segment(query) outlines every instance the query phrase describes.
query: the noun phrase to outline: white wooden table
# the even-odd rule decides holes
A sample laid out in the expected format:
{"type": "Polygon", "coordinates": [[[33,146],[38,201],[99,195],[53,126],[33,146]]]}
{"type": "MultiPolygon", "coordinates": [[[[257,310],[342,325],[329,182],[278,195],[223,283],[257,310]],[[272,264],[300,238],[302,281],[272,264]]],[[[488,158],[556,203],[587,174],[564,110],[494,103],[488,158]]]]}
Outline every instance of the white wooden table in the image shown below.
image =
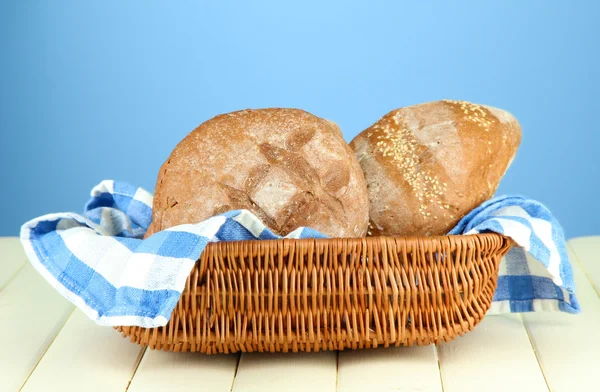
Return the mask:
{"type": "Polygon", "coordinates": [[[517,314],[502,316],[488,316],[474,331],[455,341],[438,346],[379,349],[358,351],[282,354],[205,355],[158,352],[144,349],[123,338],[113,329],[96,325],[55,292],[30,266],[17,238],[0,238],[0,391],[172,391],[308,391],[312,392],[385,391],[527,391],[600,391],[600,236],[569,240],[569,245],[582,313],[578,315],[558,314],[517,314]]]}

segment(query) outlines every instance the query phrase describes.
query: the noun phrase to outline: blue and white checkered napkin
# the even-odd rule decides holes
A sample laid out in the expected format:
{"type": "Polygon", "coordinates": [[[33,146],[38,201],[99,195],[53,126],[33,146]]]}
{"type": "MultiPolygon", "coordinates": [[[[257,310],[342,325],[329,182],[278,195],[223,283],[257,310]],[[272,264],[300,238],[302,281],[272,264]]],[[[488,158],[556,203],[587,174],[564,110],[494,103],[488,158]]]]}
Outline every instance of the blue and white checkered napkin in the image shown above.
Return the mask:
{"type": "MultiPolygon", "coordinates": [[[[98,324],[107,326],[130,325],[153,327],[166,325],[179,299],[190,271],[208,242],[282,238],[265,227],[250,211],[238,210],[214,217],[200,223],[182,225],[158,232],[144,240],[142,239],[151,221],[152,195],[143,189],[112,181],[103,181],[93,189],[83,214],[63,213],[46,215],[27,222],[21,227],[21,241],[32,264],[52,286],[98,324]]],[[[518,197],[501,197],[486,202],[466,216],[450,234],[471,234],[486,231],[502,233],[514,239],[523,248],[513,248],[502,261],[498,287],[490,312],[561,311],[572,313],[580,312],[574,293],[574,282],[561,227],[546,208],[536,202],[518,197]],[[527,251],[532,258],[524,257],[527,251]]],[[[326,238],[311,228],[299,228],[285,236],[289,238],[326,238]]]]}

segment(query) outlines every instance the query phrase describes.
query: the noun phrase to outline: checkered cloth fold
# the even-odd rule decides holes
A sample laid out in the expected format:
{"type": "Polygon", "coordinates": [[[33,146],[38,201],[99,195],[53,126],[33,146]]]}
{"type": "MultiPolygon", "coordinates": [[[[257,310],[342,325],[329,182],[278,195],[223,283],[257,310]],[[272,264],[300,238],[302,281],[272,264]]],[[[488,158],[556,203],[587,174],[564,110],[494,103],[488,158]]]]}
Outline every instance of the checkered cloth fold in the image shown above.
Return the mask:
{"type": "MultiPolygon", "coordinates": [[[[182,225],[164,230],[142,240],[150,223],[152,214],[152,195],[144,190],[124,183],[107,180],[94,187],[82,214],[59,213],[42,216],[25,223],[21,229],[21,241],[32,265],[59,292],[98,324],[108,326],[129,325],[156,327],[165,325],[179,299],[190,271],[208,242],[282,238],[270,230],[255,216],[247,210],[231,211],[199,223],[182,225]]],[[[541,311],[558,311],[577,313],[580,309],[574,294],[575,289],[562,228],[547,209],[538,202],[519,197],[505,196],[487,201],[463,218],[449,234],[471,234],[490,231],[501,233],[514,239],[520,247],[513,248],[501,262],[499,281],[490,313],[541,311]]],[[[301,227],[288,234],[285,238],[327,238],[311,228],[301,227]]]]}

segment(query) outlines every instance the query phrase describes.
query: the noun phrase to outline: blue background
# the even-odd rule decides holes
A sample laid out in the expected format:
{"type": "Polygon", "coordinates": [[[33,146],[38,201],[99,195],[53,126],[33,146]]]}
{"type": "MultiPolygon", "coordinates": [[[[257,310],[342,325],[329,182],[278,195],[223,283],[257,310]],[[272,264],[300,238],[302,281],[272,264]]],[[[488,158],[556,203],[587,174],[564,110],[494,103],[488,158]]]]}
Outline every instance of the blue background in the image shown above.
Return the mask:
{"type": "Polygon", "coordinates": [[[246,108],[297,107],[338,122],[348,141],[389,111],[399,107],[445,98],[462,99],[510,110],[522,124],[523,140],[516,159],[501,183],[498,193],[522,194],[545,203],[561,221],[568,237],[599,234],[600,131],[597,125],[600,112],[599,2],[595,1],[498,1],[494,2],[304,1],[293,4],[282,1],[256,2],[159,2],[3,1],[0,5],[0,210],[0,235],[17,235],[22,222],[50,212],[81,211],[92,187],[104,179],[122,180],[153,190],[158,169],[178,142],[197,125],[217,114],[246,108]]]}

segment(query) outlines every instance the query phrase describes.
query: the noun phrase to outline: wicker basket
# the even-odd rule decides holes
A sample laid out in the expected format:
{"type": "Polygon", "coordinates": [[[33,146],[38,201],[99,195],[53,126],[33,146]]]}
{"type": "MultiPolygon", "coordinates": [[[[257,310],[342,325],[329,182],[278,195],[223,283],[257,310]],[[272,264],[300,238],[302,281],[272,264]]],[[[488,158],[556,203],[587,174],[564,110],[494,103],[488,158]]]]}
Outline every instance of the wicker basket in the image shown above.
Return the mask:
{"type": "Polygon", "coordinates": [[[191,272],[181,298],[167,326],[158,328],[120,327],[115,328],[136,343],[155,349],[209,353],[315,351],[369,348],[379,346],[420,345],[448,341],[473,329],[482,319],[489,308],[496,288],[500,260],[512,246],[511,240],[498,234],[489,233],[476,235],[428,237],[377,237],[353,239],[321,239],[250,241],[210,243],[191,272]]]}

